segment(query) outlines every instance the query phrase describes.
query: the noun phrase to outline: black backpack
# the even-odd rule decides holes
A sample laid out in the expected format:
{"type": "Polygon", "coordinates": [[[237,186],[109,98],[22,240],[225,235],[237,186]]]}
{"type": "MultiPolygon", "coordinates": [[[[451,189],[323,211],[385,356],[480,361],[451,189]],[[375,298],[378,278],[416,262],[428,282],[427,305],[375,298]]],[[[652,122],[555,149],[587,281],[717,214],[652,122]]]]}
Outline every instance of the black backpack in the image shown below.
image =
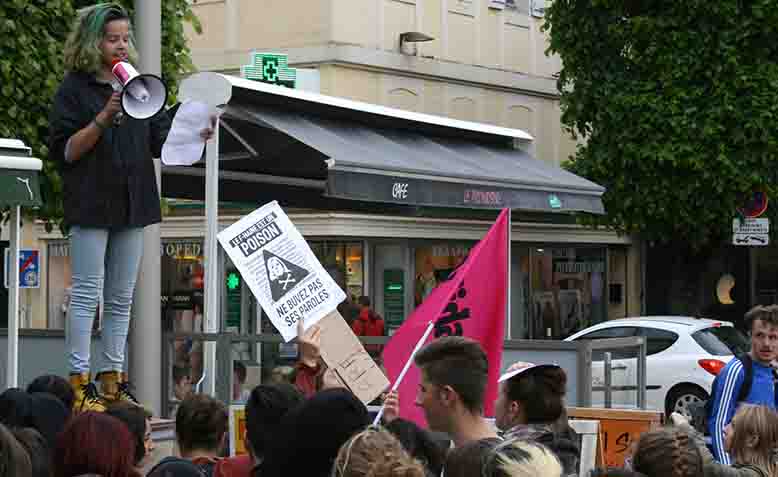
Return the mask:
{"type": "MultiPolygon", "coordinates": [[[[712,414],[712,405],[714,401],[712,393],[717,389],[717,384],[722,374],[718,374],[714,379],[711,389],[711,395],[709,399],[702,402],[689,404],[689,408],[691,415],[691,424],[696,430],[704,435],[708,434],[708,419],[712,414]]],[[[753,362],[751,356],[747,353],[736,353],[734,357],[742,362],[744,373],[744,379],[739,391],[736,402],[739,403],[747,399],[752,387],[753,379],[753,362]]],[[[778,380],[778,374],[774,368],[772,371],[776,404],[778,404],[778,386],[775,385],[778,380]]]]}

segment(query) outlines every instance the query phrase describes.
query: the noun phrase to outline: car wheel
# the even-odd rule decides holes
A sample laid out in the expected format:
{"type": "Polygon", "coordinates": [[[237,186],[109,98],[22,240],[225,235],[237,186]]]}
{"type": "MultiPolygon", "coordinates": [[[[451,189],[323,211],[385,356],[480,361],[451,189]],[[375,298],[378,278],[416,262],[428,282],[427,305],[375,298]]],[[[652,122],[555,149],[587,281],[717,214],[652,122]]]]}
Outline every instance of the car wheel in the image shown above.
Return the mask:
{"type": "Polygon", "coordinates": [[[668,417],[675,411],[691,420],[692,416],[690,406],[697,403],[701,403],[707,400],[709,396],[705,391],[698,387],[693,385],[682,385],[672,389],[668,395],[666,402],[666,414],[668,417]]]}

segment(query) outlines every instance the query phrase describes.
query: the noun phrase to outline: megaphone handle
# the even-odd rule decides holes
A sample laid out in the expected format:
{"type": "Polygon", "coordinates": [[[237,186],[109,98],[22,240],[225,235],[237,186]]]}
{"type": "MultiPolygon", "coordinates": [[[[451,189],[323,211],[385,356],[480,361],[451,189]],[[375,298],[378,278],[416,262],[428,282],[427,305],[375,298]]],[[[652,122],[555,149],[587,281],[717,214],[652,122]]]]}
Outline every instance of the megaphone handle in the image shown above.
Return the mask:
{"type": "MultiPolygon", "coordinates": [[[[114,115],[113,122],[114,126],[120,126],[123,120],[123,111],[119,111],[114,115]]],[[[121,85],[118,81],[112,81],[111,84],[113,91],[118,93],[122,93],[123,89],[121,85]]]]}

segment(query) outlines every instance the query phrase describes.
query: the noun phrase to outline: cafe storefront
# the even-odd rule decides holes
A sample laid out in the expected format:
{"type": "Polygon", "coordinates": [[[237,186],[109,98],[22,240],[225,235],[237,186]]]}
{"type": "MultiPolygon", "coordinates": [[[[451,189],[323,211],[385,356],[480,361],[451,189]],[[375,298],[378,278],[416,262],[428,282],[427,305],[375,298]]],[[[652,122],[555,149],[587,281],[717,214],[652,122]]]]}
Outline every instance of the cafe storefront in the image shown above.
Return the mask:
{"type": "MultiPolygon", "coordinates": [[[[431,290],[455,268],[485,233],[502,208],[512,208],[510,317],[507,321],[506,339],[561,339],[588,325],[640,311],[640,250],[628,237],[576,225],[574,213],[602,213],[601,187],[530,155],[526,146],[533,139],[521,131],[418,114],[226,77],[234,90],[223,115],[219,139],[219,177],[220,227],[225,227],[267,201],[278,200],[324,266],[353,302],[363,295],[371,298],[373,309],[385,319],[387,336],[399,327],[431,290]]],[[[201,162],[191,166],[163,167],[163,195],[171,201],[171,211],[161,225],[161,302],[159,318],[163,332],[198,333],[204,331],[205,236],[204,209],[205,167],[201,162]]],[[[225,254],[219,251],[219,331],[272,337],[276,334],[225,254]]],[[[69,276],[68,243],[57,233],[47,233],[40,227],[38,237],[48,277],[43,291],[46,327],[62,329],[66,318],[69,276]]],[[[294,363],[296,347],[276,341],[262,344],[234,343],[231,359],[244,365],[247,371],[243,389],[270,377],[276,369],[294,363]]],[[[203,346],[194,339],[183,339],[170,343],[169,361],[161,363],[168,404],[174,403],[173,368],[186,365],[197,382],[202,371],[203,346]]],[[[353,308],[345,307],[340,312],[347,319],[353,316],[353,308]]]]}

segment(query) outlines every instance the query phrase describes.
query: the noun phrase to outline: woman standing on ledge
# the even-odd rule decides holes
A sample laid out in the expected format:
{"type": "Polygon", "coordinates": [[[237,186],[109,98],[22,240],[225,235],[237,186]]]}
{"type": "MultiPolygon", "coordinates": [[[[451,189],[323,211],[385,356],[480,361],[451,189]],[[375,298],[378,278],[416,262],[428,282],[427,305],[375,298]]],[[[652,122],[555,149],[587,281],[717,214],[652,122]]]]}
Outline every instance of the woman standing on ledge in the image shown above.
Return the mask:
{"type": "MultiPolygon", "coordinates": [[[[65,68],[67,72],[55,96],[50,121],[49,157],[58,162],[64,185],[64,203],[65,221],[70,228],[70,245],[72,265],[72,292],[67,324],[66,356],[70,370],[70,381],[76,393],[74,411],[103,410],[108,403],[120,400],[135,401],[122,374],[130,316],[130,309],[143,247],[143,228],[161,221],[160,201],[152,157],[159,157],[171,123],[171,116],[165,111],[147,120],[137,120],[121,114],[121,87],[112,74],[112,65],[115,60],[138,63],[130,16],[121,6],[111,3],[102,3],[80,11],[74,28],[65,46],[65,68]],[[102,336],[97,377],[101,386],[100,393],[90,378],[90,350],[92,326],[101,295],[103,300],[102,336]]],[[[212,129],[204,129],[200,135],[207,140],[213,135],[212,129]]]]}

